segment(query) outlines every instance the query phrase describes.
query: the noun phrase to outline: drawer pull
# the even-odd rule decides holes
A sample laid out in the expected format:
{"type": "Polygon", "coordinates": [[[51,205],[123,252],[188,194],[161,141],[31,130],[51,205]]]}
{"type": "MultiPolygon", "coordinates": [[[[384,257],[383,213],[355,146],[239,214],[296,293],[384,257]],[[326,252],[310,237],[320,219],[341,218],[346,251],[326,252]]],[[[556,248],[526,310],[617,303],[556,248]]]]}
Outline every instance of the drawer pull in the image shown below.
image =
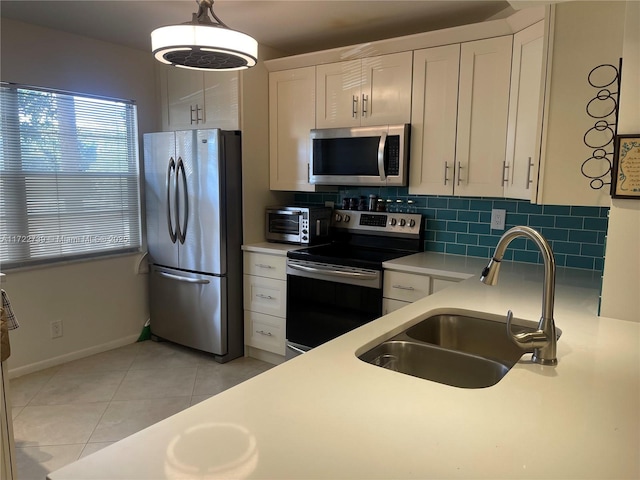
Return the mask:
{"type": "Polygon", "coordinates": [[[396,285],[392,285],[392,289],[393,288],[404,290],[413,291],[415,290],[415,288],[410,286],[396,285]]]}
{"type": "Polygon", "coordinates": [[[255,266],[259,268],[269,269],[273,269],[276,267],[270,266],[272,265],[256,263],[255,266]]]}
{"type": "Polygon", "coordinates": [[[270,300],[274,300],[275,298],[275,297],[268,295],[260,294],[256,294],[256,297],[263,299],[270,300]]]}
{"type": "Polygon", "coordinates": [[[262,330],[257,330],[256,333],[258,333],[262,335],[269,336],[273,336],[271,332],[266,332],[262,330]]]}

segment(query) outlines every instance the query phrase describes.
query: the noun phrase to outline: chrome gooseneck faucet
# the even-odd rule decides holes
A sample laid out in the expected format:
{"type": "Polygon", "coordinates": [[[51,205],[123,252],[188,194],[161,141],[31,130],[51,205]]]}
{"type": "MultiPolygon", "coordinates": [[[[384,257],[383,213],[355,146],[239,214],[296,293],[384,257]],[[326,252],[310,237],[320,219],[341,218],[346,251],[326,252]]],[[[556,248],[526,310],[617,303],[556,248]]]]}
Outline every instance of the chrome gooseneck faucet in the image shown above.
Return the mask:
{"type": "Polygon", "coordinates": [[[544,280],[542,302],[542,315],[539,322],[537,332],[513,334],[511,330],[511,323],[513,315],[510,309],[507,314],[507,331],[509,336],[517,345],[526,350],[533,351],[532,362],[544,365],[557,365],[556,348],[557,340],[553,315],[555,286],[555,262],[551,248],[546,239],[538,231],[526,226],[516,226],[504,233],[497,244],[493,257],[483,271],[480,280],[487,285],[497,285],[500,265],[507,247],[511,241],[518,237],[524,237],[534,241],[542,253],[544,264],[544,280]]]}

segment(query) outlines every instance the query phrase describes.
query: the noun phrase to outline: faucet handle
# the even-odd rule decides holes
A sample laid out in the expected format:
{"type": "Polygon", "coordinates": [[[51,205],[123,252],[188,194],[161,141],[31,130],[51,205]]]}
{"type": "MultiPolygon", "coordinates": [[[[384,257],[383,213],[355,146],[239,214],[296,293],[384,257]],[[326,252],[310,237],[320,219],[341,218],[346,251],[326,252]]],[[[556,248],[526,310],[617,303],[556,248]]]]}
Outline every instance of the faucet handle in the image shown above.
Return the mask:
{"type": "Polygon", "coordinates": [[[511,326],[513,318],[513,311],[508,310],[506,318],[506,322],[507,334],[512,341],[517,345],[526,350],[532,351],[532,349],[546,346],[549,344],[549,340],[546,335],[541,329],[530,333],[518,333],[516,334],[512,333],[511,326]]]}

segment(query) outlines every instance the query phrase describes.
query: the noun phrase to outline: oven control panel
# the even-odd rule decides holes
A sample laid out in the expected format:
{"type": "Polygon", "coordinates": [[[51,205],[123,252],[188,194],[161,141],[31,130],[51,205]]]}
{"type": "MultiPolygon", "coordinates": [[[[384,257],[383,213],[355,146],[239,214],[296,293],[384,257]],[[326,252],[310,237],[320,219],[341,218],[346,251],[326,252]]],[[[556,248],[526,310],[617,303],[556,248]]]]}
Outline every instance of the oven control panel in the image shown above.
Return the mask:
{"type": "Polygon", "coordinates": [[[423,218],[420,214],[376,212],[345,210],[335,210],[332,223],[335,228],[348,230],[361,233],[383,233],[391,235],[401,234],[403,236],[419,236],[423,226],[423,218]]]}

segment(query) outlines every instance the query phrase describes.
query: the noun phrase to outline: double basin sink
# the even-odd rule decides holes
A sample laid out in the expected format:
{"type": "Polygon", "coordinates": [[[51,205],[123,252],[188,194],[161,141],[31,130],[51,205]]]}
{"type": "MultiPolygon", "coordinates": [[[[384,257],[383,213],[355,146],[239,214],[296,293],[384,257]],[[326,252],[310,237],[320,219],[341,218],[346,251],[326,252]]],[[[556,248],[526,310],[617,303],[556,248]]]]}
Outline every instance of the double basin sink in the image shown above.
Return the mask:
{"type": "MultiPolygon", "coordinates": [[[[497,384],[520,359],[527,352],[512,341],[507,332],[505,323],[478,313],[468,314],[456,314],[434,315],[382,342],[359,356],[361,360],[380,367],[405,374],[461,388],[484,388],[497,384]]],[[[534,322],[514,321],[512,328],[514,333],[537,331],[537,326],[534,322]]]]}

